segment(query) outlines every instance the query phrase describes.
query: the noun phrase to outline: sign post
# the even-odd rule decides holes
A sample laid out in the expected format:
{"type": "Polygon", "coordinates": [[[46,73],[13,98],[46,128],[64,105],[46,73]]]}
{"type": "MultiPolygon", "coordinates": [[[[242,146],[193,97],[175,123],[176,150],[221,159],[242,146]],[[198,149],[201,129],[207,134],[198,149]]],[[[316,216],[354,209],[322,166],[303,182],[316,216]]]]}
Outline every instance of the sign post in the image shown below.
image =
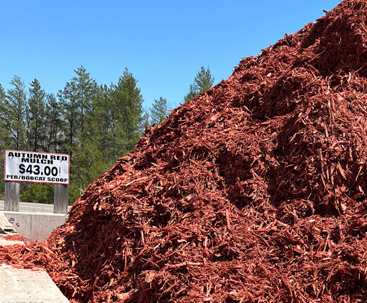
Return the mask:
{"type": "Polygon", "coordinates": [[[19,211],[19,182],[25,182],[48,183],[55,184],[54,192],[54,213],[67,213],[68,207],[68,192],[69,178],[70,160],[69,155],[61,154],[43,153],[23,151],[5,150],[5,199],[4,203],[6,210],[10,210],[19,211]]]}
{"type": "Polygon", "coordinates": [[[4,205],[4,210],[7,211],[19,211],[19,195],[20,183],[16,182],[7,182],[6,180],[5,184],[5,188],[4,205]]]}
{"type": "Polygon", "coordinates": [[[54,213],[67,213],[68,209],[68,195],[69,191],[68,189],[68,185],[60,184],[55,184],[54,187],[54,213]]]}

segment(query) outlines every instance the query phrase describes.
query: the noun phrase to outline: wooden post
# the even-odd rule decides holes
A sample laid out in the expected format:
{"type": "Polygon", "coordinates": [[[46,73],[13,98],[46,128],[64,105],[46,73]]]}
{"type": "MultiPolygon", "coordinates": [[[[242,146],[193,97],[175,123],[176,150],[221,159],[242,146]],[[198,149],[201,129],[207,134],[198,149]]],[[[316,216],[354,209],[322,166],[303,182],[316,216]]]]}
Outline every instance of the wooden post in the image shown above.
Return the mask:
{"type": "Polygon", "coordinates": [[[16,182],[5,182],[5,187],[4,206],[4,211],[19,211],[19,203],[20,187],[20,183],[16,182]]]}
{"type": "Polygon", "coordinates": [[[54,213],[65,214],[68,212],[68,191],[69,193],[68,185],[60,184],[55,184],[54,187],[54,213]]]}

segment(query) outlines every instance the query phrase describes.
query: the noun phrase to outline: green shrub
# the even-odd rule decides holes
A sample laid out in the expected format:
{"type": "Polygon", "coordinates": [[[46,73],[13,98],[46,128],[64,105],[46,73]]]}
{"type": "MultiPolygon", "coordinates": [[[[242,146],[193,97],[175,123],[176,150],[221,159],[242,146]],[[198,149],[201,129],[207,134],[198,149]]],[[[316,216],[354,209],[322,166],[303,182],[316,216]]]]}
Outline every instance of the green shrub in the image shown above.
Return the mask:
{"type": "Polygon", "coordinates": [[[20,197],[20,200],[25,202],[46,203],[52,204],[54,199],[54,186],[51,184],[46,184],[32,183],[22,190],[20,197]]]}

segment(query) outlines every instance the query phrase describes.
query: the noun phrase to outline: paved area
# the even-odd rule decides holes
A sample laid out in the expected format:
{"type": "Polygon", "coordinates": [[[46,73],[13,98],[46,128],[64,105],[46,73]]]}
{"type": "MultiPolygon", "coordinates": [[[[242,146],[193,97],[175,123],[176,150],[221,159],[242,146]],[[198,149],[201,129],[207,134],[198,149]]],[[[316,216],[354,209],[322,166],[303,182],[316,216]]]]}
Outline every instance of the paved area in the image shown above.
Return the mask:
{"type": "Polygon", "coordinates": [[[0,269],[0,302],[5,303],[15,302],[30,303],[52,302],[65,303],[69,302],[63,295],[60,290],[59,290],[45,271],[35,271],[15,268],[8,265],[1,264],[0,269]]]}

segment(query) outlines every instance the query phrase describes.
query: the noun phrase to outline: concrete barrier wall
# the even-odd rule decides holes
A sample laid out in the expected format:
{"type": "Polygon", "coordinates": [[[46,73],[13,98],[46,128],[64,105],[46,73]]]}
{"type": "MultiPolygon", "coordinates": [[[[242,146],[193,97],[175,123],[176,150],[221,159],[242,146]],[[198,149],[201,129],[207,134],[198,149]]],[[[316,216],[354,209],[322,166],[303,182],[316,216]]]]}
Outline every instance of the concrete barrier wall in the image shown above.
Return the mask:
{"type": "Polygon", "coordinates": [[[32,241],[42,241],[48,238],[48,237],[52,232],[55,229],[59,226],[65,223],[67,215],[63,214],[39,213],[19,212],[4,211],[4,214],[8,220],[13,226],[20,235],[32,241]]]}

